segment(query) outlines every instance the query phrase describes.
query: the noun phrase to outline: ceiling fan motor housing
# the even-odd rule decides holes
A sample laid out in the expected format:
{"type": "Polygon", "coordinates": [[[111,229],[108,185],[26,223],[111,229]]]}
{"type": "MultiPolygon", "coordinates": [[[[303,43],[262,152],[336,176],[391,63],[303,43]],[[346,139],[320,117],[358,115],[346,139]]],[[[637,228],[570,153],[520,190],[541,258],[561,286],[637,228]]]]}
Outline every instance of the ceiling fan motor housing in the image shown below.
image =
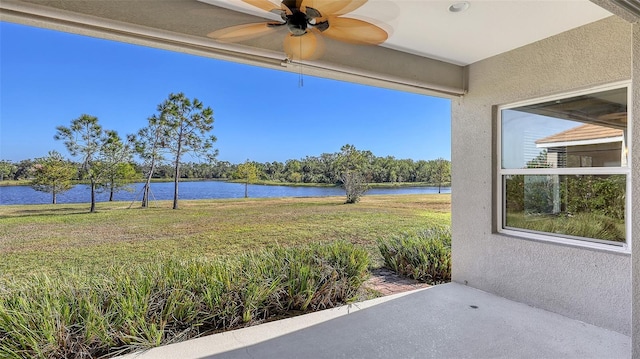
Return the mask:
{"type": "Polygon", "coordinates": [[[304,35],[307,31],[308,23],[308,18],[306,14],[302,12],[297,9],[292,9],[292,14],[287,16],[287,25],[290,32],[295,36],[300,36],[304,35]]]}

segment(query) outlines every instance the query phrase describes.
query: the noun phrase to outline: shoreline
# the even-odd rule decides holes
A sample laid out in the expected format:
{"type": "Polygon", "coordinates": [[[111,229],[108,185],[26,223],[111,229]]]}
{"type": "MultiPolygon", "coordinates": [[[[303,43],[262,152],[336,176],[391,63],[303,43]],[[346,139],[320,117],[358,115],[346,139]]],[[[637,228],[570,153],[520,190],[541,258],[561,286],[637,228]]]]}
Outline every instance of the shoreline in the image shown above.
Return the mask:
{"type": "MultiPolygon", "coordinates": [[[[340,184],[314,183],[277,182],[275,181],[257,181],[249,184],[253,185],[276,186],[299,187],[340,187],[340,184]]],[[[438,184],[422,182],[383,182],[381,183],[370,183],[367,185],[371,188],[392,188],[415,187],[438,187],[438,184]]],[[[245,184],[245,182],[241,180],[235,180],[210,178],[183,178],[178,182],[224,182],[245,184]]],[[[30,180],[4,180],[0,182],[0,187],[23,186],[30,186],[30,180]]],[[[152,179],[151,183],[170,183],[174,180],[169,178],[170,179],[152,179]]],[[[83,181],[76,181],[74,185],[85,185],[89,183],[83,181]]],[[[440,187],[443,188],[449,188],[451,183],[443,183],[440,187]]],[[[131,184],[142,183],[146,183],[143,180],[131,182],[131,184]]]]}

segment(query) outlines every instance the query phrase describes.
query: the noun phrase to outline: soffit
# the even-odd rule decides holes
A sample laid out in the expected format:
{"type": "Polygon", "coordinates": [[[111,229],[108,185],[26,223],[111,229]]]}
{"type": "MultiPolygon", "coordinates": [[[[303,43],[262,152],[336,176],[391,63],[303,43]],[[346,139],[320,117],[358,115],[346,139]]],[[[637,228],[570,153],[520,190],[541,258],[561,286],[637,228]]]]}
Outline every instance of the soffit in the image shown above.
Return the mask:
{"type": "MultiPolygon", "coordinates": [[[[429,89],[454,95],[464,93],[465,82],[463,66],[612,15],[588,0],[572,0],[538,1],[516,0],[505,1],[471,0],[468,11],[452,14],[447,8],[456,1],[426,0],[370,0],[367,4],[346,16],[364,19],[380,26],[389,32],[389,39],[379,47],[347,44],[327,39],[325,54],[318,60],[304,64],[306,73],[348,80],[355,76],[362,82],[374,84],[378,81],[412,87],[429,89]]],[[[205,35],[215,30],[233,25],[263,21],[269,14],[236,0],[3,0],[0,4],[2,19],[34,25],[200,54],[272,67],[287,66],[282,49],[282,40],[286,30],[279,36],[267,36],[231,45],[217,43],[205,35]]],[[[299,71],[290,66],[284,70],[299,71]]]]}
{"type": "MultiPolygon", "coordinates": [[[[551,1],[511,0],[507,1],[485,0],[471,0],[466,11],[455,13],[448,11],[449,7],[459,1],[430,0],[426,1],[408,0],[391,1],[383,0],[369,0],[366,4],[345,16],[369,21],[387,30],[391,37],[380,46],[462,65],[467,65],[586,24],[611,16],[609,12],[588,0],[551,1]]],[[[199,1],[272,20],[278,20],[279,16],[265,12],[240,0],[199,0],[199,1]]],[[[305,0],[311,5],[314,0],[305,0]]],[[[270,0],[276,5],[278,0],[270,0]]]]}
{"type": "Polygon", "coordinates": [[[563,119],[590,124],[596,124],[603,127],[623,130],[627,130],[627,88],[622,88],[597,93],[578,96],[566,99],[551,101],[543,103],[519,107],[517,111],[522,111],[550,117],[563,119]]]}

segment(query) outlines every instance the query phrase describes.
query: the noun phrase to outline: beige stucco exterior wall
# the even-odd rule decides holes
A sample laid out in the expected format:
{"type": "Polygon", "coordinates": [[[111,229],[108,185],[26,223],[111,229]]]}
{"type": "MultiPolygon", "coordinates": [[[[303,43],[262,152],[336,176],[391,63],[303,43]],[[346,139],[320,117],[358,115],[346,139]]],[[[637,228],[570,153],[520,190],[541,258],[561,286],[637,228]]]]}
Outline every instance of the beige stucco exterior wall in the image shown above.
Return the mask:
{"type": "MultiPolygon", "coordinates": [[[[453,248],[453,280],[518,301],[630,335],[631,331],[631,255],[600,251],[500,235],[495,232],[494,204],[495,146],[495,106],[631,79],[631,61],[632,25],[616,17],[611,17],[476,63],[469,66],[469,94],[452,102],[452,148],[453,182],[452,200],[453,248]]],[[[634,206],[638,210],[640,196],[634,196],[634,206]]],[[[636,165],[635,185],[639,181],[636,165]]],[[[636,144],[634,152],[637,155],[640,144],[636,144]]],[[[638,131],[637,125],[634,133],[637,139],[638,131]]],[[[636,222],[634,229],[637,234],[638,226],[636,222]]]]}

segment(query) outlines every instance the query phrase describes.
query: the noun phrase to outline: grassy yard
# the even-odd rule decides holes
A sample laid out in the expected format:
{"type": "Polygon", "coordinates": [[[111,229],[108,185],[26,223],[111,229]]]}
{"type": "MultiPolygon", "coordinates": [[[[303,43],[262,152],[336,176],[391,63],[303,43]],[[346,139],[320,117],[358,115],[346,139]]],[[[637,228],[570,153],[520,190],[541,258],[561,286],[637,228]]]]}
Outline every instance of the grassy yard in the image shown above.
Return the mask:
{"type": "Polygon", "coordinates": [[[169,258],[210,258],[254,251],[279,245],[290,246],[312,243],[324,243],[342,240],[364,246],[371,254],[376,264],[381,265],[380,255],[376,248],[376,240],[401,233],[417,231],[434,225],[450,223],[450,194],[432,195],[365,196],[359,204],[345,205],[343,197],[309,198],[251,199],[181,201],[181,209],[172,211],[170,201],[153,202],[150,209],[137,208],[138,204],[129,209],[129,202],[98,203],[98,213],[88,214],[88,204],[0,206],[0,279],[19,278],[31,273],[63,273],[69,270],[94,272],[109,266],[125,266],[131,263],[150,263],[169,258]]]}

